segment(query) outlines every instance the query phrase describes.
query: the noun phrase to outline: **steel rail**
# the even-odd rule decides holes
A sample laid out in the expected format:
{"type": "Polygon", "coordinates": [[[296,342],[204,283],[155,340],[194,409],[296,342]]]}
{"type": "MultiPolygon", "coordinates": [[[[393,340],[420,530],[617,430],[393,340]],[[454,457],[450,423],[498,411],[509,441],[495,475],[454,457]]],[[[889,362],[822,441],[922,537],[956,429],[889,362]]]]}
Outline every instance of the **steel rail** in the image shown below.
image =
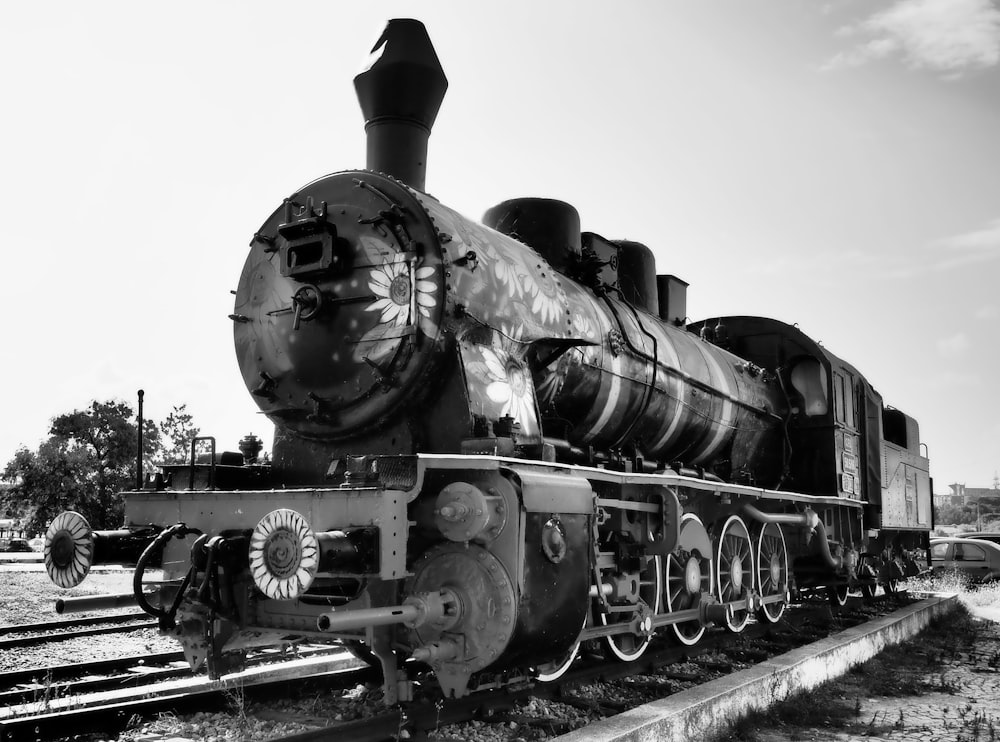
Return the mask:
{"type": "Polygon", "coordinates": [[[55,634],[36,634],[29,636],[0,639],[0,651],[5,650],[53,642],[58,642],[71,639],[83,637],[116,633],[124,633],[137,630],[154,628],[158,625],[156,621],[145,621],[145,622],[128,625],[98,626],[55,634]]]}
{"type": "MultiPolygon", "coordinates": [[[[39,714],[0,719],[0,742],[24,742],[65,736],[67,729],[72,729],[74,734],[98,733],[103,734],[116,734],[126,729],[136,717],[149,717],[161,712],[190,713],[220,709],[230,703],[231,686],[210,689],[182,690],[173,687],[158,694],[154,688],[128,700],[84,707],[54,711],[46,710],[43,703],[39,714]]],[[[242,686],[242,692],[249,698],[274,696],[274,686],[278,685],[283,691],[301,684],[320,682],[326,689],[341,690],[374,680],[378,674],[371,666],[331,671],[325,671],[292,679],[284,678],[274,681],[242,686]]]]}
{"type": "Polygon", "coordinates": [[[184,660],[183,652],[176,651],[172,652],[138,655],[77,663],[31,668],[0,673],[0,686],[10,687],[40,678],[46,681],[59,680],[84,675],[124,669],[135,666],[156,666],[184,660]]]}
{"type": "Polygon", "coordinates": [[[147,619],[147,614],[139,612],[126,614],[104,615],[94,617],[73,619],[66,619],[26,624],[13,624],[0,626],[0,637],[16,633],[29,633],[68,628],[94,626],[143,619],[147,619]]]}
{"type": "Polygon", "coordinates": [[[46,699],[62,698],[107,690],[127,688],[181,678],[192,675],[190,669],[185,663],[185,667],[166,667],[158,669],[145,668],[140,672],[127,672],[99,678],[90,678],[50,683],[38,682],[28,688],[22,687],[14,690],[0,691],[0,708],[17,705],[23,705],[35,703],[44,703],[46,699]]]}
{"type": "MultiPolygon", "coordinates": [[[[197,675],[189,667],[182,652],[173,652],[150,655],[145,655],[37,668],[8,672],[0,672],[0,687],[8,687],[30,685],[34,687],[0,691],[0,709],[23,702],[34,703],[39,690],[49,688],[48,697],[53,698],[115,688],[135,686],[186,676],[191,677],[197,675]],[[141,672],[113,675],[101,678],[88,677],[80,680],[66,680],[78,676],[89,676],[105,671],[126,671],[141,667],[141,672]],[[183,663],[183,667],[170,667],[178,663],[183,663]]],[[[331,647],[298,648],[297,657],[302,658],[331,652],[331,647]]],[[[248,667],[253,667],[275,659],[276,652],[263,652],[248,660],[248,667]]]]}

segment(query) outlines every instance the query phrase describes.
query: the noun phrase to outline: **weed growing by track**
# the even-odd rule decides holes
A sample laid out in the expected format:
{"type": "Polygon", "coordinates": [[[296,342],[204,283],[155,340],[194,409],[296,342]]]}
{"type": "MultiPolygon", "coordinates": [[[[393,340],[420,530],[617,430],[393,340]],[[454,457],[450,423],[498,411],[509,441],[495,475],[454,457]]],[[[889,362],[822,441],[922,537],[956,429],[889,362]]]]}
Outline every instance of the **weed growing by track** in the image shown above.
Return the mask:
{"type": "Polygon", "coordinates": [[[996,581],[983,584],[975,584],[970,582],[966,576],[954,571],[925,576],[910,579],[905,584],[906,589],[915,592],[926,592],[957,593],[961,601],[967,605],[972,607],[1000,609],[1000,582],[996,581]]]}
{"type": "Polygon", "coordinates": [[[248,738],[250,734],[252,725],[248,716],[248,706],[245,689],[241,678],[232,687],[224,692],[225,697],[231,713],[234,723],[236,732],[243,738],[248,738]]]}
{"type": "MultiPolygon", "coordinates": [[[[785,742],[801,739],[816,739],[815,734],[825,732],[838,739],[872,737],[896,738],[933,729],[947,732],[945,739],[960,742],[995,742],[1000,731],[1000,718],[991,711],[979,711],[962,696],[970,691],[967,684],[970,673],[993,672],[1000,663],[1000,649],[982,650],[996,645],[996,625],[977,621],[963,603],[950,613],[936,618],[920,636],[908,642],[888,648],[869,661],[854,668],[840,679],[792,696],[768,710],[753,712],[716,739],[741,742],[785,742]]],[[[932,587],[918,588],[941,591],[941,581],[935,581],[932,587]]],[[[991,605],[993,589],[980,599],[991,605]]]]}

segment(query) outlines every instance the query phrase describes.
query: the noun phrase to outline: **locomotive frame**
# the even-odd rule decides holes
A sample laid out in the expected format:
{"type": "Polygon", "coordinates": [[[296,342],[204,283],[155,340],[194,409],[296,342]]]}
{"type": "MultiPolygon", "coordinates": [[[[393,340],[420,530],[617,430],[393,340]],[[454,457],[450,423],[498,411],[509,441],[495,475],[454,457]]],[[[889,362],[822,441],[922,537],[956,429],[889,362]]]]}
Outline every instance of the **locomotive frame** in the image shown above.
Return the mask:
{"type": "Polygon", "coordinates": [[[238,454],[211,455],[169,467],[126,496],[125,528],[94,532],[78,513],[57,516],[46,536],[45,565],[57,585],[78,585],[93,564],[112,560],[135,563],[135,600],[180,642],[191,665],[217,676],[241,666],[246,650],[308,639],[337,641],[383,670],[386,703],[410,699],[415,668],[431,668],[446,696],[519,677],[555,680],[571,665],[582,642],[597,641],[618,661],[638,659],[658,632],[693,646],[712,623],[740,633],[751,619],[776,623],[791,601],[819,591],[842,603],[851,587],[870,595],[913,573],[932,526],[929,463],[914,419],[890,407],[854,367],[830,353],[795,327],[766,318],[730,317],[685,325],[685,282],[657,272],[648,247],[581,231],[579,215],[568,203],[518,198],[489,209],[482,225],[466,219],[423,192],[427,139],[447,84],[426,32],[417,21],[391,21],[375,48],[371,67],[355,79],[368,130],[368,169],[326,175],[296,192],[255,232],[231,317],[240,369],[252,397],[277,426],[271,461],[261,462],[259,440],[244,438],[238,454]],[[164,570],[154,595],[145,591],[143,577],[152,566],[164,570]]]}

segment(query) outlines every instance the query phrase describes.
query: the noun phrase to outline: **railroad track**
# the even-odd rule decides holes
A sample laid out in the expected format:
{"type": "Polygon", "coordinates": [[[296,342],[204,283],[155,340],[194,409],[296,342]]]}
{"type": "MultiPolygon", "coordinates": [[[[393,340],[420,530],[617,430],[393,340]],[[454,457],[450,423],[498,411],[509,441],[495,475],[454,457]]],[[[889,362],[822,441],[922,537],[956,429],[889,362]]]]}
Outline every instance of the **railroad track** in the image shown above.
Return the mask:
{"type": "Polygon", "coordinates": [[[268,687],[277,683],[290,687],[302,682],[325,682],[333,689],[349,687],[374,680],[377,674],[338,647],[298,647],[296,660],[291,660],[277,651],[262,651],[248,660],[249,670],[220,681],[212,681],[191,673],[181,651],[32,669],[0,674],[0,684],[11,689],[0,695],[0,741],[54,739],[72,728],[76,734],[92,732],[119,733],[132,719],[165,711],[180,713],[215,709],[225,706],[228,694],[237,689],[249,697],[270,692],[268,687]]]}
{"type": "MultiPolygon", "coordinates": [[[[611,716],[671,692],[667,683],[650,680],[628,683],[644,697],[627,701],[587,698],[576,690],[595,683],[612,683],[629,678],[659,678],[697,684],[771,657],[871,619],[873,614],[870,605],[853,598],[847,605],[833,610],[826,603],[814,602],[796,605],[778,625],[753,623],[734,641],[733,635],[721,629],[712,630],[694,647],[657,643],[637,661],[628,663],[592,658],[579,661],[555,683],[529,683],[452,700],[431,699],[402,708],[386,710],[364,719],[330,725],[280,738],[280,742],[318,742],[332,738],[349,739],[353,742],[386,742],[399,739],[402,729],[413,739],[424,739],[444,726],[476,721],[500,725],[529,726],[551,737],[571,730],[573,726],[556,719],[525,715],[517,708],[529,699],[545,699],[584,710],[595,719],[611,716]],[[703,669],[697,674],[677,673],[668,668],[685,661],[695,662],[703,669]],[[767,646],[766,650],[747,647],[750,642],[767,646]],[[828,629],[821,628],[817,623],[828,624],[828,629]]],[[[898,599],[881,599],[878,604],[891,608],[899,604],[898,599]]],[[[460,731],[454,738],[463,738],[460,731]]]]}
{"type": "Polygon", "coordinates": [[[0,708],[37,703],[48,705],[51,700],[117,688],[134,687],[192,675],[182,652],[173,652],[125,657],[115,659],[28,669],[0,674],[0,701],[0,708]]]}
{"type": "MultiPolygon", "coordinates": [[[[747,652],[739,645],[733,648],[733,635],[719,629],[708,633],[695,647],[660,644],[649,650],[636,662],[624,663],[591,657],[578,662],[556,683],[529,683],[493,691],[482,692],[462,699],[442,701],[435,699],[381,712],[365,719],[335,724],[279,738],[283,742],[318,742],[332,738],[349,739],[353,742],[383,742],[398,739],[402,729],[413,739],[423,738],[444,726],[476,721],[505,725],[512,723],[536,728],[553,735],[569,731],[569,727],[553,719],[528,716],[517,711],[518,706],[531,699],[544,699],[580,708],[599,718],[614,715],[631,706],[620,702],[582,698],[572,690],[593,683],[618,681],[631,677],[678,677],[690,682],[704,680],[709,672],[730,672],[741,660],[721,661],[714,656],[719,653],[738,654],[747,652]],[[701,659],[705,670],[698,679],[664,669],[681,662],[701,659]]],[[[778,625],[752,624],[740,635],[740,644],[772,635],[773,653],[757,656],[757,661],[820,637],[827,632],[808,630],[809,620],[829,609],[821,605],[804,605],[791,612],[787,622],[778,625]]],[[[669,690],[660,683],[639,684],[635,688],[663,695],[669,690]]],[[[857,614],[845,613],[842,619],[851,624],[857,614]]]]}
{"type": "Polygon", "coordinates": [[[94,626],[102,626],[129,621],[133,621],[147,618],[147,614],[140,612],[71,619],[65,619],[33,623],[12,624],[0,626],[0,636],[6,636],[19,633],[31,633],[49,630],[82,628],[94,626]]]}
{"type": "MultiPolygon", "coordinates": [[[[832,632],[870,619],[873,612],[854,601],[834,612],[825,604],[806,604],[789,611],[779,625],[752,624],[734,641],[733,635],[723,631],[709,632],[695,648],[657,643],[638,661],[625,664],[588,657],[579,662],[556,683],[521,682],[499,690],[483,691],[467,698],[443,702],[435,695],[399,708],[375,711],[362,720],[343,722],[287,737],[288,742],[328,739],[332,734],[342,739],[379,741],[397,737],[402,728],[417,737],[445,725],[477,720],[529,724],[533,721],[517,711],[517,706],[531,699],[545,699],[580,708],[596,718],[616,714],[630,705],[618,701],[587,697],[570,690],[591,684],[616,682],[628,677],[642,678],[629,684],[638,698],[632,705],[643,703],[651,695],[668,693],[667,680],[694,681],[752,664],[828,634],[816,622],[830,625],[832,632]],[[702,671],[696,674],[671,672],[670,667],[686,660],[698,663],[702,671]]],[[[188,677],[185,687],[172,680],[191,673],[180,665],[181,653],[156,655],[0,674],[0,682],[7,686],[32,683],[0,695],[0,702],[19,716],[0,717],[0,742],[53,738],[69,727],[78,732],[119,733],[135,716],[147,716],[169,710],[176,714],[223,709],[234,685],[188,677]],[[107,676],[56,684],[56,679],[101,672],[107,676]],[[126,697],[120,689],[127,684],[134,687],[126,697]],[[158,690],[149,686],[151,681],[158,682],[158,690]],[[102,696],[111,687],[117,693],[102,696]]],[[[377,672],[341,656],[316,657],[311,665],[283,671],[278,664],[237,683],[249,699],[261,694],[274,695],[267,687],[278,681],[286,693],[302,682],[320,683],[329,692],[377,680],[377,672]]],[[[537,720],[555,734],[563,730],[557,721],[537,720]]]]}
{"type": "Polygon", "coordinates": [[[0,627],[0,651],[75,638],[114,633],[118,633],[156,627],[158,622],[149,619],[144,612],[85,618],[60,620],[28,624],[17,624],[0,627]]]}

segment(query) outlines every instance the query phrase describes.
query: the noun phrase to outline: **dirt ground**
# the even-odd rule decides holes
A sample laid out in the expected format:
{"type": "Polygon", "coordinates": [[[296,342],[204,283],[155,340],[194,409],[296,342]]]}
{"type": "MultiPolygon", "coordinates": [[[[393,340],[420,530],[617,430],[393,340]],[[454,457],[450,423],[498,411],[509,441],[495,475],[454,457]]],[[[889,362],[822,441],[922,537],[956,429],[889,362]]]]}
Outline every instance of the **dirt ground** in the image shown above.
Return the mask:
{"type": "MultiPolygon", "coordinates": [[[[89,595],[118,594],[132,591],[132,573],[122,570],[94,570],[80,586],[69,589],[59,588],[50,581],[40,565],[0,564],[0,626],[57,620],[61,617],[55,612],[56,599],[89,595]]],[[[78,613],[61,618],[67,618],[125,612],[136,612],[135,608],[121,610],[78,613]]]]}
{"type": "Polygon", "coordinates": [[[767,712],[751,715],[721,739],[743,742],[794,742],[818,740],[842,742],[875,739],[923,742],[992,742],[1000,736],[1000,608],[994,606],[963,606],[936,622],[913,641],[889,649],[834,682],[792,698],[767,712]]]}

